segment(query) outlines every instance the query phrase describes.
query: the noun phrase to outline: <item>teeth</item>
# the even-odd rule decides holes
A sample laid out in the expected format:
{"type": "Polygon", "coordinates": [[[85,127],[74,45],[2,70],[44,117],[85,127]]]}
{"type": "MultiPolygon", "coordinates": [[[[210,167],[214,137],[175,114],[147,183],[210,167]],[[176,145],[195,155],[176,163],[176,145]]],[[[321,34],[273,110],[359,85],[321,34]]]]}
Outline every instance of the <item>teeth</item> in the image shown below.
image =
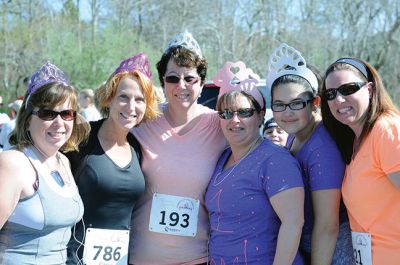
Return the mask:
{"type": "Polygon", "coordinates": [[[234,131],[240,131],[244,129],[240,128],[232,128],[229,130],[234,131]]]}
{"type": "Polygon", "coordinates": [[[137,117],[138,116],[134,114],[130,115],[127,115],[123,113],[121,113],[121,116],[126,119],[132,119],[137,117]]]}
{"type": "Polygon", "coordinates": [[[64,132],[50,132],[49,134],[54,136],[58,136],[63,135],[66,133],[64,132]]]}
{"type": "Polygon", "coordinates": [[[342,114],[345,113],[349,112],[351,109],[351,107],[345,107],[347,108],[342,108],[337,110],[337,112],[342,114]]]}

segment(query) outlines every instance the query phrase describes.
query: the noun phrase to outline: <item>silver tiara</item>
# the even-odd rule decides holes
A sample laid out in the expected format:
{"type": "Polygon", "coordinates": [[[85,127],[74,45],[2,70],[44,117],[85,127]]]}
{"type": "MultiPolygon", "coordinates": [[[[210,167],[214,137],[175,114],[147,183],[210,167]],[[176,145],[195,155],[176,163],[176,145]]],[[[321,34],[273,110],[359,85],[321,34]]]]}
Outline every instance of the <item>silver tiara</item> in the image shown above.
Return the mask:
{"type": "Polygon", "coordinates": [[[285,75],[296,75],[302,77],[308,81],[312,88],[315,94],[318,90],[318,82],[317,78],[313,72],[308,68],[307,68],[305,59],[302,57],[300,52],[285,43],[281,43],[273,52],[268,61],[266,83],[266,88],[270,90],[272,85],[276,79],[285,75]]]}
{"type": "Polygon", "coordinates": [[[202,53],[200,47],[198,43],[193,37],[191,33],[187,31],[184,32],[179,34],[174,37],[168,44],[163,53],[164,54],[168,52],[170,48],[180,46],[184,47],[192,51],[196,54],[201,58],[203,58],[202,53]]]}

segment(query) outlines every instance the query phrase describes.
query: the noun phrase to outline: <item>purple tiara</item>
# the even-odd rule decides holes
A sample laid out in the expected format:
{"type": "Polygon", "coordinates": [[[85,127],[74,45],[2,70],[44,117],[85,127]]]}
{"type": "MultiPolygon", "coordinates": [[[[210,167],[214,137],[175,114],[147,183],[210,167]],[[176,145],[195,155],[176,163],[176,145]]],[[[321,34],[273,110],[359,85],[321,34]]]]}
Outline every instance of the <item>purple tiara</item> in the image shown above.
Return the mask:
{"type": "Polygon", "coordinates": [[[67,85],[69,85],[69,82],[67,77],[63,71],[61,70],[56,66],[49,62],[48,62],[42,66],[39,70],[32,75],[28,89],[28,94],[30,95],[36,91],[39,88],[47,84],[51,83],[55,83],[55,82],[67,85]]]}
{"type": "Polygon", "coordinates": [[[140,53],[133,56],[122,61],[119,67],[115,70],[114,74],[117,74],[125,71],[130,72],[137,70],[139,71],[150,79],[152,78],[152,73],[150,69],[149,62],[147,57],[144,53],[140,53]]]}

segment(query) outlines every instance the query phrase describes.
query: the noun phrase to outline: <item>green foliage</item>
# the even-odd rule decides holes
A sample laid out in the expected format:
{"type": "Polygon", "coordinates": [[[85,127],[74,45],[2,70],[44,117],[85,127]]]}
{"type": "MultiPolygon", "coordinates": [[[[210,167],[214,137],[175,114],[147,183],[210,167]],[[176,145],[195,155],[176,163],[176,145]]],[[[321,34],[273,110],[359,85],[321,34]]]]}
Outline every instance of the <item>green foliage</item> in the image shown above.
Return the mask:
{"type": "Polygon", "coordinates": [[[396,102],[400,102],[400,93],[397,88],[400,78],[400,55],[399,51],[400,31],[400,4],[398,0],[375,1],[371,0],[338,1],[322,0],[283,1],[265,0],[209,0],[195,1],[185,0],[145,1],[117,0],[60,0],[56,1],[44,0],[26,0],[0,1],[0,92],[5,102],[24,94],[25,88],[22,82],[23,78],[30,75],[47,60],[51,60],[68,74],[72,84],[79,89],[88,88],[96,88],[109,77],[121,60],[139,52],[145,52],[150,60],[154,84],[159,85],[155,66],[166,44],[172,36],[186,29],[192,32],[199,43],[209,63],[208,79],[212,79],[218,70],[225,61],[242,60],[263,78],[266,74],[266,65],[270,52],[281,42],[285,42],[301,51],[308,62],[318,67],[322,72],[332,61],[341,56],[353,56],[365,59],[377,67],[390,93],[396,102]]]}

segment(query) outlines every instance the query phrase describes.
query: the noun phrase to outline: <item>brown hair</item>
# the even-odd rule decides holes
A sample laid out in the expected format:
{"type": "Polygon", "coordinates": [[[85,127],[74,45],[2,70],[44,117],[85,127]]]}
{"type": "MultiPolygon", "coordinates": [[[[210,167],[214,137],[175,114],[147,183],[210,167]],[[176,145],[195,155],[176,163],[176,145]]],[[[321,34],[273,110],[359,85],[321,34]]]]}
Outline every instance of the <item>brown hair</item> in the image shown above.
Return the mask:
{"type": "Polygon", "coordinates": [[[137,70],[131,72],[123,72],[116,74],[117,75],[112,74],[106,83],[96,90],[96,96],[98,100],[100,107],[100,112],[106,119],[109,115],[109,105],[111,101],[114,97],[116,93],[118,86],[120,82],[123,78],[128,77],[132,78],[138,83],[142,90],[145,100],[146,104],[146,108],[144,116],[143,121],[152,119],[156,118],[159,114],[158,104],[154,86],[153,87],[152,81],[139,71],[137,70]]]}
{"type": "MultiPolygon", "coordinates": [[[[51,83],[43,86],[30,95],[26,94],[22,105],[17,117],[15,129],[11,132],[10,139],[10,143],[20,150],[32,144],[28,129],[29,123],[31,119],[33,108],[46,109],[53,109],[57,106],[69,100],[73,110],[77,111],[78,107],[77,92],[72,86],[58,83],[51,83]]],[[[64,151],[78,151],[78,147],[80,143],[87,139],[90,131],[90,126],[78,114],[74,120],[73,128],[71,136],[66,142],[61,149],[64,151]]]]}
{"type": "Polygon", "coordinates": [[[193,51],[181,46],[171,47],[167,52],[165,52],[162,56],[160,60],[156,65],[157,67],[160,84],[164,89],[164,76],[167,69],[167,65],[171,58],[173,59],[176,64],[180,67],[192,68],[196,68],[197,72],[201,79],[201,85],[203,85],[206,77],[208,64],[206,60],[198,55],[193,51]]]}
{"type": "Polygon", "coordinates": [[[336,62],[329,66],[325,74],[324,81],[321,92],[321,110],[324,124],[336,142],[341,153],[342,157],[346,164],[350,163],[353,153],[353,146],[355,135],[349,126],[343,124],[334,118],[329,108],[325,93],[326,89],[326,79],[329,74],[335,71],[351,71],[364,81],[372,83],[372,88],[369,106],[365,115],[363,127],[359,141],[360,146],[369,134],[378,118],[384,114],[389,114],[394,112],[398,113],[398,110],[392,101],[384,86],[381,78],[376,69],[364,60],[350,58],[356,60],[363,64],[367,68],[368,77],[365,77],[355,66],[341,62],[336,62]]]}

